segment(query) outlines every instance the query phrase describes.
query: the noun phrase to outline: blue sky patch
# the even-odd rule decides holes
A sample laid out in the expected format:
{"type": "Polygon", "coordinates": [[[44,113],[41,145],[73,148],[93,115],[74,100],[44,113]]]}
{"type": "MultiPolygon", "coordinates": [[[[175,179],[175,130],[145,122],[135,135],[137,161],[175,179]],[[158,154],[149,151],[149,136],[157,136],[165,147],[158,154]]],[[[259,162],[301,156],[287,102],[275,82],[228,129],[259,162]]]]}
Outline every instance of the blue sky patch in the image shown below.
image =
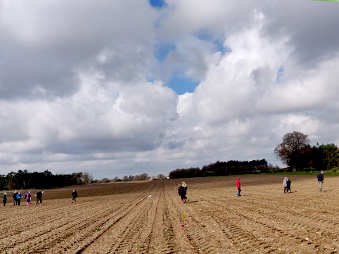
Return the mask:
{"type": "Polygon", "coordinates": [[[163,62],[168,54],[171,50],[175,50],[176,48],[177,47],[173,44],[167,44],[159,43],[155,45],[155,47],[154,56],[161,62],[163,62]]]}
{"type": "Polygon", "coordinates": [[[164,1],[162,0],[150,0],[150,2],[151,6],[156,8],[160,8],[164,5],[164,1]]]}
{"type": "Polygon", "coordinates": [[[183,77],[173,76],[171,80],[167,83],[167,86],[174,90],[178,95],[181,95],[187,93],[185,92],[193,93],[195,89],[199,84],[199,82],[194,82],[190,79],[183,77]]]}
{"type": "Polygon", "coordinates": [[[278,71],[276,79],[276,83],[280,83],[281,79],[281,78],[284,74],[284,70],[283,66],[281,66],[278,71]]]}
{"type": "Polygon", "coordinates": [[[215,51],[219,51],[223,54],[227,52],[229,52],[229,48],[225,48],[223,44],[224,40],[220,39],[222,38],[216,39],[215,38],[208,30],[204,29],[200,29],[196,34],[197,38],[201,40],[212,42],[215,46],[215,51]]]}

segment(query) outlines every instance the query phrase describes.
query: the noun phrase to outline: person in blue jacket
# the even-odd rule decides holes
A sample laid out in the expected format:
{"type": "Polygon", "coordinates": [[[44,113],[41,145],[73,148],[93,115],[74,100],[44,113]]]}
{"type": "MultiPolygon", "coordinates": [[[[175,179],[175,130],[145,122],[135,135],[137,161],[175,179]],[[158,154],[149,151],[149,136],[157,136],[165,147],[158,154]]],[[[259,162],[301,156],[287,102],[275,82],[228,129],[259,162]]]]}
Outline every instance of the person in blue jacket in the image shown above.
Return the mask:
{"type": "Polygon", "coordinates": [[[17,197],[16,195],[17,201],[17,205],[20,205],[21,193],[22,192],[18,192],[17,197]]]}
{"type": "Polygon", "coordinates": [[[323,172],[322,170],[317,176],[318,181],[319,185],[319,192],[322,192],[322,186],[324,181],[324,177],[323,172]]]}

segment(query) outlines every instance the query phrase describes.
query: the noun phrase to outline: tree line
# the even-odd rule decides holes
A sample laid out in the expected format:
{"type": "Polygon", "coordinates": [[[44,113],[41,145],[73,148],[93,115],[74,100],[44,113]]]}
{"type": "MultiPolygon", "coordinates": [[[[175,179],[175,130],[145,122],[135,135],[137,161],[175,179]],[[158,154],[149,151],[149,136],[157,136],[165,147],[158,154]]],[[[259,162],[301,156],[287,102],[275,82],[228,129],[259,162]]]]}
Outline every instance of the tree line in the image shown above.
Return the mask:
{"type": "Polygon", "coordinates": [[[26,170],[18,170],[18,172],[11,172],[6,175],[0,175],[0,190],[23,189],[49,189],[51,188],[68,186],[78,184],[85,184],[91,182],[93,179],[92,175],[86,172],[82,172],[69,174],[58,174],[54,175],[49,171],[47,170],[43,172],[35,172],[31,173],[26,170]]]}
{"type": "Polygon", "coordinates": [[[279,159],[285,164],[287,165],[290,171],[294,170],[299,171],[329,171],[327,170],[337,171],[339,168],[339,149],[334,143],[318,145],[318,144],[311,146],[307,135],[303,134],[304,133],[294,131],[293,133],[288,133],[283,136],[283,142],[275,147],[274,152],[279,159]]]}
{"type": "Polygon", "coordinates": [[[222,176],[240,174],[244,174],[264,172],[268,172],[268,165],[266,159],[261,159],[263,160],[242,161],[230,160],[232,161],[222,162],[219,161],[203,166],[201,170],[199,167],[194,167],[186,169],[178,169],[174,170],[169,173],[169,177],[172,179],[179,178],[202,177],[207,176],[222,176]]]}
{"type": "Polygon", "coordinates": [[[123,182],[132,181],[143,181],[149,179],[151,179],[150,178],[147,173],[143,173],[143,174],[132,176],[134,175],[125,176],[121,179],[117,177],[116,177],[113,179],[104,178],[101,180],[94,180],[95,183],[105,183],[114,182],[118,182],[125,181],[123,182]]]}
{"type": "Polygon", "coordinates": [[[284,169],[281,169],[277,166],[274,167],[264,159],[260,160],[246,161],[236,161],[232,160],[227,162],[222,162],[218,161],[208,165],[203,166],[202,169],[195,167],[172,170],[169,174],[170,179],[178,178],[201,177],[214,175],[215,176],[221,176],[239,174],[262,173],[268,172],[289,171],[339,171],[339,148],[334,143],[324,144],[318,144],[311,146],[307,135],[295,131],[292,133],[288,133],[283,136],[283,142],[275,147],[274,152],[277,157],[288,167],[284,169]]]}

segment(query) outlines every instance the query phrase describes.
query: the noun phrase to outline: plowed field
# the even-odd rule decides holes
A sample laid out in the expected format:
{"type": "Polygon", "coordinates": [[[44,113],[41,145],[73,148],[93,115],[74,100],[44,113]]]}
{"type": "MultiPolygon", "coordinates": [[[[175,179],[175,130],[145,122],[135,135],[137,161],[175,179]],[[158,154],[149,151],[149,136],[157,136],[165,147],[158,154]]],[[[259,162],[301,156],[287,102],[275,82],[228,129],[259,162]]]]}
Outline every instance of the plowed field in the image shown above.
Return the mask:
{"type": "Polygon", "coordinates": [[[197,178],[185,179],[188,186],[188,195],[189,201],[185,204],[181,204],[177,191],[178,180],[155,181],[142,183],[118,183],[90,185],[77,187],[78,195],[77,203],[71,203],[72,188],[45,191],[42,205],[26,207],[24,202],[19,206],[14,206],[9,197],[6,207],[1,206],[0,213],[0,247],[1,253],[215,253],[338,253],[339,245],[339,177],[325,177],[323,192],[319,192],[316,176],[290,176],[292,193],[283,193],[282,183],[284,176],[255,175],[253,176],[240,176],[242,187],[242,197],[237,197],[236,177],[197,178]]]}

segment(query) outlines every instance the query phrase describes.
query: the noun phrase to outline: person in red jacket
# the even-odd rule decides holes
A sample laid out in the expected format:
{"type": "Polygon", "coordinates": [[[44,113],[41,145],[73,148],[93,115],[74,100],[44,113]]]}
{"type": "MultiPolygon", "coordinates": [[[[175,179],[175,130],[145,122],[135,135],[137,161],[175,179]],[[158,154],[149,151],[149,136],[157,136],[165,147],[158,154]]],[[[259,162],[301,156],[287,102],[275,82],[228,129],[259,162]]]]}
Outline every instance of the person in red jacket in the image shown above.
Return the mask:
{"type": "Polygon", "coordinates": [[[236,183],[238,190],[238,191],[237,195],[240,196],[242,196],[240,194],[241,190],[240,185],[240,179],[238,178],[236,183]]]}

